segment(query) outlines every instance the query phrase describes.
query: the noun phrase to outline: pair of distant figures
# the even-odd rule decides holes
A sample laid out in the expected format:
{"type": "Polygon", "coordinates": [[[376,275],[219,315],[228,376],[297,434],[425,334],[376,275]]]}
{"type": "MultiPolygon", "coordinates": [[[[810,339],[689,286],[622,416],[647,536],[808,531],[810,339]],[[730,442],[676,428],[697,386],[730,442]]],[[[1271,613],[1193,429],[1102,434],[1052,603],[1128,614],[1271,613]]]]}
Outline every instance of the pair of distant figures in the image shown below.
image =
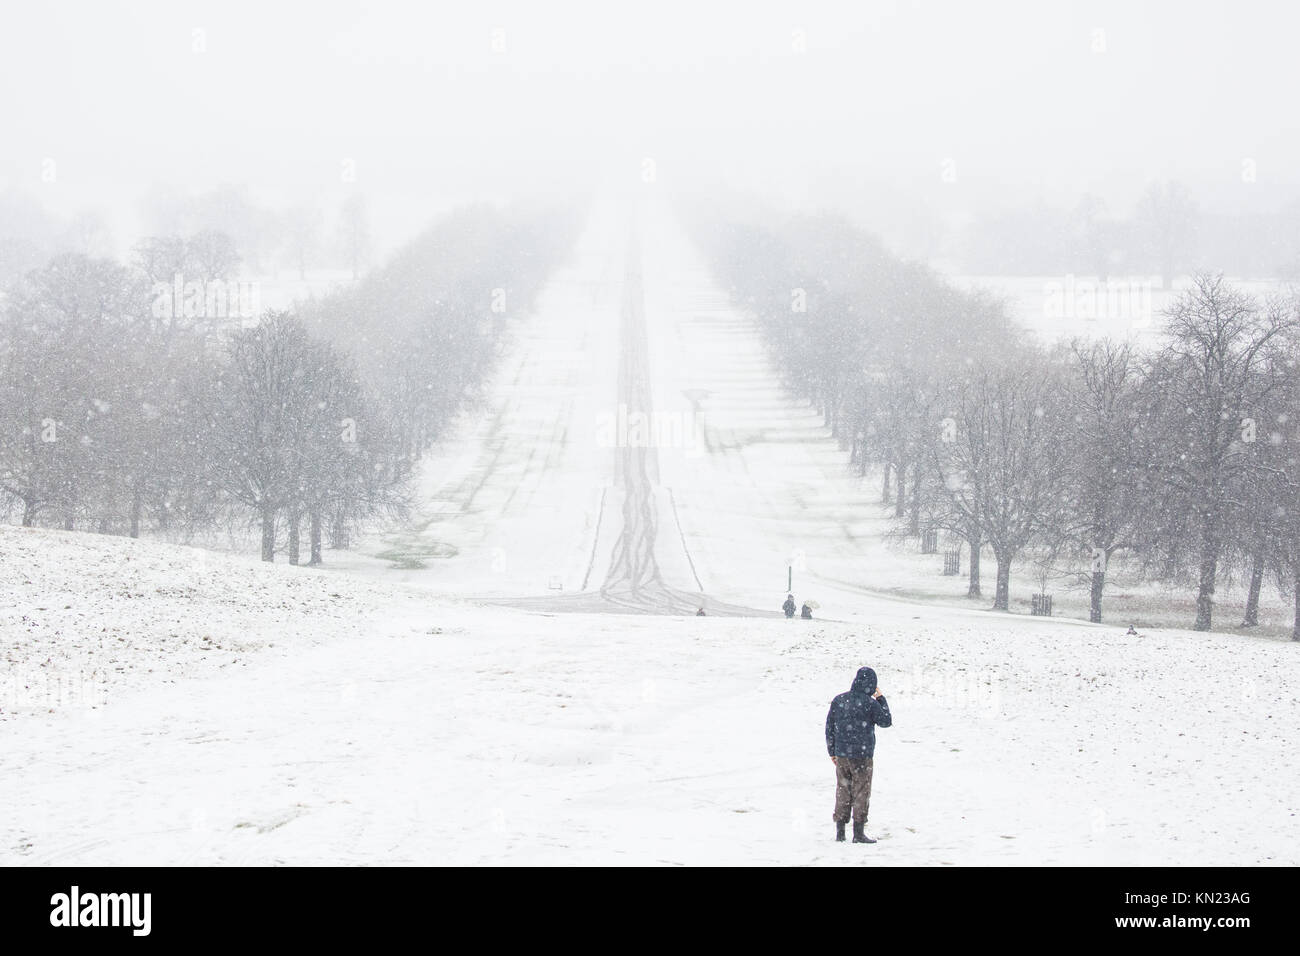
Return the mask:
{"type": "MultiPolygon", "coordinates": [[[[782,606],[786,618],[791,619],[794,617],[797,607],[792,594],[790,594],[782,606]]],[[[812,607],[810,603],[805,601],[800,611],[800,617],[805,620],[812,620],[812,607]]],[[[700,607],[697,611],[695,616],[706,616],[706,612],[704,607],[700,607]]]]}
{"type": "MultiPolygon", "coordinates": [[[[796,611],[796,603],[792,594],[790,593],[782,606],[786,619],[792,619],[796,611]]],[[[809,620],[812,619],[812,606],[805,600],[800,611],[800,615],[801,619],[809,620]]]]}

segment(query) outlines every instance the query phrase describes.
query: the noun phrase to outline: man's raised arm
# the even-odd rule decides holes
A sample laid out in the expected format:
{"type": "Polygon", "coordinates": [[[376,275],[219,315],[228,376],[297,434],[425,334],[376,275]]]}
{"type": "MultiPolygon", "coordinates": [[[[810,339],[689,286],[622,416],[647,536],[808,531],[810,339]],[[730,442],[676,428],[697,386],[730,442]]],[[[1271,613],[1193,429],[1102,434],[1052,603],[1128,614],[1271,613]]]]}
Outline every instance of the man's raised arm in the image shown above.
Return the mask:
{"type": "Polygon", "coordinates": [[[890,727],[892,724],[892,716],[885,698],[878,688],[876,692],[873,696],[873,718],[876,724],[881,727],[890,727]]]}

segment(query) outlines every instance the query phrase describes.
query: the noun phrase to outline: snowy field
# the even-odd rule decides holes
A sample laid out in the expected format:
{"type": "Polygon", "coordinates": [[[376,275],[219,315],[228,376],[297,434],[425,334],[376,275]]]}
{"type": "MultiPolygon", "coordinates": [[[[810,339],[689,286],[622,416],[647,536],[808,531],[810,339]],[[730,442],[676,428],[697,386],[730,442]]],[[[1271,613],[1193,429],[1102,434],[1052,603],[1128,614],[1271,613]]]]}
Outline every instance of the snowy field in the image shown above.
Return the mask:
{"type": "MultiPolygon", "coordinates": [[[[1008,316],[1017,324],[1035,333],[1043,341],[1049,343],[1079,337],[1086,339],[1106,337],[1133,342],[1139,348],[1158,346],[1164,311],[1174,304],[1184,291],[1194,287],[1191,275],[1174,277],[1165,289],[1161,275],[1119,274],[1106,277],[1070,274],[1050,276],[988,276],[952,275],[951,280],[963,288],[986,291],[1006,303],[1008,316]]],[[[1285,296],[1294,293],[1296,283],[1288,280],[1228,276],[1227,283],[1264,302],[1271,296],[1285,296]]]]}
{"type": "Polygon", "coordinates": [[[996,614],[917,584],[917,559],[882,541],[877,482],[853,479],[816,415],[779,392],[749,324],[713,285],[699,256],[662,208],[597,207],[585,237],[517,331],[490,399],[428,463],[412,525],[364,540],[354,553],[326,552],[326,569],[293,568],[151,542],[31,529],[0,528],[0,635],[7,665],[0,772],[0,864],[1037,864],[1300,864],[1300,780],[1281,763],[1300,715],[1299,645],[1266,637],[1159,630],[1131,639],[1117,626],[996,614]],[[870,827],[882,841],[871,848],[830,842],[834,775],[821,737],[827,705],[864,663],[877,669],[896,724],[880,732],[870,827]],[[636,448],[607,429],[631,399],[646,402],[669,428],[648,448],[636,448]],[[815,622],[774,619],[793,562],[796,597],[821,603],[815,622]],[[701,602],[710,617],[664,613],[701,602]]]}
{"type": "Polygon", "coordinates": [[[1107,628],[880,601],[855,624],[707,617],[552,614],[434,602],[415,588],[215,557],[179,548],[47,531],[5,532],[1,561],[8,587],[4,635],[8,654],[22,629],[9,607],[75,607],[87,619],[45,646],[94,644],[89,621],[130,621],[137,638],[117,651],[98,695],[61,701],[10,685],[0,790],[0,864],[916,864],[1300,864],[1300,783],[1276,757],[1288,750],[1300,712],[1295,644],[1169,631],[1139,641],[1107,628]],[[830,842],[833,775],[821,738],[826,706],[863,662],[877,667],[896,721],[880,733],[871,820],[881,843],[865,848],[830,842]],[[254,586],[267,611],[241,619],[263,646],[230,648],[164,672],[158,658],[176,655],[170,633],[192,641],[232,615],[232,592],[254,586]],[[169,591],[182,580],[193,598],[179,603],[169,591]],[[315,607],[308,627],[288,610],[315,607]],[[50,546],[17,551],[17,536],[50,546]]]}

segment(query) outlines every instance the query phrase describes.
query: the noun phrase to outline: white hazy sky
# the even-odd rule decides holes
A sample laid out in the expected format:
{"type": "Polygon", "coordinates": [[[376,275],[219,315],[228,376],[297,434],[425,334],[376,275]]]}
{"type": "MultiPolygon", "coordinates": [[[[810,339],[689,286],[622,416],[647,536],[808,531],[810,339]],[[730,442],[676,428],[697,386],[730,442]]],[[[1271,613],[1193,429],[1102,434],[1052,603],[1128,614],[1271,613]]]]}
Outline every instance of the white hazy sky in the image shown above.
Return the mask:
{"type": "Polygon", "coordinates": [[[306,199],[332,204],[356,187],[399,229],[414,228],[448,201],[511,194],[589,179],[595,171],[637,177],[643,156],[656,158],[662,183],[708,174],[798,201],[870,194],[918,198],[941,215],[958,216],[981,205],[1034,200],[1070,202],[1089,189],[1125,212],[1148,179],[1183,178],[1208,205],[1259,207],[1298,194],[1300,139],[1294,115],[1296,6],[1275,2],[600,2],[175,2],[50,2],[8,6],[0,36],[0,187],[27,191],[60,212],[98,205],[117,218],[157,181],[196,191],[224,182],[246,183],[269,204],[306,199]],[[340,183],[343,160],[355,161],[356,186],[340,183]],[[41,181],[46,158],[58,163],[55,182],[41,181]],[[1242,183],[1243,161],[1255,162],[1257,182],[1242,183]],[[944,160],[952,160],[956,183],[941,181],[944,160]]]}

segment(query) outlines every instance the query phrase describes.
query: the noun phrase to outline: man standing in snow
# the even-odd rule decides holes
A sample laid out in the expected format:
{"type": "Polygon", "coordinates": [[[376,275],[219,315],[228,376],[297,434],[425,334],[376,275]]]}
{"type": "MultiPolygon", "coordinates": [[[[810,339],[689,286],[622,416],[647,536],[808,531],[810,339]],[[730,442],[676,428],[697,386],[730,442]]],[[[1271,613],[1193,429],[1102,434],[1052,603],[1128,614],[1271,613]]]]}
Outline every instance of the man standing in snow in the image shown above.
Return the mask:
{"type": "Polygon", "coordinates": [[[789,619],[793,618],[796,610],[796,605],[792,594],[790,594],[782,606],[786,618],[789,619]]]}
{"type": "Polygon", "coordinates": [[[865,832],[872,780],[876,726],[889,727],[893,723],[889,707],[877,684],[877,675],[869,666],[858,669],[850,690],[835,697],[831,703],[826,722],[825,734],[828,752],[836,769],[836,799],[833,817],[836,827],[836,841],[845,841],[845,826],[853,815],[853,843],[876,843],[865,832]]]}

